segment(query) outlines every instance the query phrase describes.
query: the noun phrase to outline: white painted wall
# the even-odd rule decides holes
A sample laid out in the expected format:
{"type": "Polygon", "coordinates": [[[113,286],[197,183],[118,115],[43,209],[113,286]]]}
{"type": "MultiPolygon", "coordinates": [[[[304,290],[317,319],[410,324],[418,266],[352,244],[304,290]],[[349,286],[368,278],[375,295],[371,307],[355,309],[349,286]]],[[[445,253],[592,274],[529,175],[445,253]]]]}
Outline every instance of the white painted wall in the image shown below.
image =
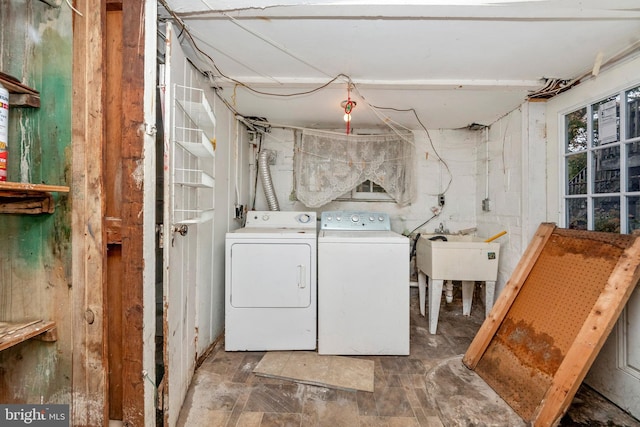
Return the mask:
{"type": "MultiPolygon", "coordinates": [[[[400,233],[410,232],[419,227],[416,233],[432,233],[440,223],[453,233],[466,228],[477,227],[477,236],[490,237],[503,230],[508,232],[496,242],[502,243],[496,297],[503,288],[540,223],[546,220],[546,180],[545,103],[526,103],[487,128],[479,131],[459,130],[429,130],[433,146],[423,129],[414,131],[415,139],[416,185],[417,194],[414,203],[402,209],[392,202],[332,202],[314,210],[318,212],[330,210],[359,210],[388,212],[391,216],[393,230],[400,233]],[[445,205],[439,216],[425,225],[419,226],[433,216],[432,208],[437,206],[437,195],[445,190],[445,205]],[[489,197],[492,209],[488,212],[482,211],[482,199],[489,197]],[[452,180],[448,190],[449,174],[445,165],[437,160],[436,151],[451,170],[452,180]]],[[[274,129],[264,138],[263,147],[276,153],[275,163],[271,167],[271,174],[281,210],[308,210],[302,203],[292,200],[293,186],[293,152],[294,130],[274,129]]],[[[261,183],[258,179],[255,210],[268,210],[261,183]]],[[[250,169],[253,177],[255,173],[255,160],[250,169]]]]}
{"type": "MultiPolygon", "coordinates": [[[[271,166],[271,175],[281,210],[311,210],[319,212],[331,210],[357,210],[386,212],[390,214],[393,230],[399,233],[413,230],[433,215],[431,208],[437,206],[437,195],[445,190],[449,177],[447,170],[438,160],[424,131],[415,131],[416,169],[416,179],[417,197],[412,205],[401,208],[393,202],[354,202],[336,201],[315,209],[308,209],[300,202],[292,200],[293,186],[293,159],[294,131],[289,129],[274,129],[264,138],[263,147],[276,152],[275,164],[271,166]]],[[[478,133],[465,130],[435,130],[430,132],[434,146],[448,165],[453,175],[452,183],[446,193],[446,202],[439,217],[420,228],[417,232],[431,232],[441,223],[452,232],[476,226],[475,218],[476,192],[476,157],[478,133]]],[[[260,180],[258,180],[255,210],[268,210],[267,204],[260,180]]],[[[251,168],[252,178],[255,173],[255,160],[251,168]]]]}
{"type": "Polygon", "coordinates": [[[545,103],[526,103],[491,125],[480,140],[477,152],[478,170],[476,183],[478,202],[475,208],[478,226],[478,236],[492,236],[504,230],[508,233],[497,240],[501,245],[498,281],[496,285],[496,298],[508,280],[540,223],[545,221],[546,182],[545,103]],[[482,200],[486,198],[490,199],[490,211],[482,210],[482,200]]]}
{"type": "Polygon", "coordinates": [[[214,110],[217,121],[216,136],[217,146],[215,153],[215,204],[212,264],[213,268],[213,276],[211,300],[207,302],[212,308],[212,314],[210,328],[210,336],[214,340],[222,335],[224,329],[225,257],[225,236],[227,232],[237,229],[242,225],[241,221],[234,218],[236,204],[247,206],[249,199],[249,158],[250,146],[245,127],[236,120],[234,114],[214,95],[214,110]]]}
{"type": "MultiPolygon", "coordinates": [[[[548,102],[547,115],[547,140],[548,144],[547,163],[548,178],[547,187],[547,217],[565,226],[565,219],[561,214],[563,204],[561,199],[562,195],[560,180],[564,173],[562,169],[563,135],[564,131],[563,118],[565,114],[583,106],[598,101],[615,93],[640,85],[640,56],[636,56],[608,70],[602,70],[599,75],[556,97],[548,102]]],[[[640,311],[640,286],[636,288],[630,299],[586,377],[585,382],[616,404],[636,417],[640,416],[640,375],[640,346],[638,342],[640,323],[638,315],[640,311]]]]}
{"type": "Polygon", "coordinates": [[[609,70],[604,70],[596,77],[586,81],[566,92],[549,100],[547,108],[547,142],[548,146],[547,159],[547,170],[548,174],[547,189],[547,217],[552,221],[557,221],[559,225],[564,226],[564,220],[561,216],[561,203],[560,168],[561,162],[560,158],[563,128],[561,122],[563,115],[585,105],[599,100],[623,89],[640,84],[640,55],[630,59],[616,67],[609,70]]]}

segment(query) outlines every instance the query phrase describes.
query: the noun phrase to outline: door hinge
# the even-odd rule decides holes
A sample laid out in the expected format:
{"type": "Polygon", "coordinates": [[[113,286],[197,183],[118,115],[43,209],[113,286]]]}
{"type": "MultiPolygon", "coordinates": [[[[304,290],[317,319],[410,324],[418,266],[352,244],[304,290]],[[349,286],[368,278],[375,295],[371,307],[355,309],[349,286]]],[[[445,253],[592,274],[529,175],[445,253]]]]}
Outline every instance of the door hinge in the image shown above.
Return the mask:
{"type": "Polygon", "coordinates": [[[156,228],[158,247],[159,249],[163,249],[164,245],[164,228],[163,224],[156,224],[156,228]]]}
{"type": "Polygon", "coordinates": [[[155,136],[157,132],[157,129],[155,124],[150,125],[149,123],[146,123],[144,124],[145,128],[145,132],[146,134],[151,136],[155,136]]]}

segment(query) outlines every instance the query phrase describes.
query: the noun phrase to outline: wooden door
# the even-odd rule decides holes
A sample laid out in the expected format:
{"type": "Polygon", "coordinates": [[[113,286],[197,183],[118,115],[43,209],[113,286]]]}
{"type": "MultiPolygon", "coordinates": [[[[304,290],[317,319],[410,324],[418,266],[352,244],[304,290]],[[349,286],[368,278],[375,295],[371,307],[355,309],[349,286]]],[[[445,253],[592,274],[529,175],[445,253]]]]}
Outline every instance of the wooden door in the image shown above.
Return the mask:
{"type": "Polygon", "coordinates": [[[164,136],[164,220],[163,291],[164,371],[163,403],[165,414],[165,425],[174,426],[195,369],[196,361],[210,343],[210,337],[198,335],[200,330],[209,330],[213,276],[213,255],[214,147],[215,118],[207,100],[200,74],[188,62],[182,50],[172,25],[168,23],[166,27],[165,59],[160,81],[164,136]]]}
{"type": "Polygon", "coordinates": [[[630,413],[636,418],[640,418],[640,289],[636,284],[636,288],[608,339],[587,376],[585,382],[622,408],[630,413]]]}

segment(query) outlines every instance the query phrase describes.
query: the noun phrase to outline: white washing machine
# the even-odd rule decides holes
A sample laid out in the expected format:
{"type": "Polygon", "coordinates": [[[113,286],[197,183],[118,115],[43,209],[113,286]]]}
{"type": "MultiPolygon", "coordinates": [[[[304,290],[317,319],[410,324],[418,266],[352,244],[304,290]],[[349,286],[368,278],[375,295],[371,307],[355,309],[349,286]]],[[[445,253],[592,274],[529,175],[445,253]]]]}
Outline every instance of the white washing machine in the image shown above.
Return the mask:
{"type": "Polygon", "coordinates": [[[317,290],[316,286],[317,234],[316,214],[312,212],[252,211],[248,213],[245,227],[226,234],[225,305],[225,350],[232,351],[305,350],[315,350],[317,339],[317,290]]]}
{"type": "Polygon", "coordinates": [[[410,351],[409,239],[390,230],[389,214],[364,212],[322,212],[318,238],[318,354],[355,355],[408,355],[410,351]]]}

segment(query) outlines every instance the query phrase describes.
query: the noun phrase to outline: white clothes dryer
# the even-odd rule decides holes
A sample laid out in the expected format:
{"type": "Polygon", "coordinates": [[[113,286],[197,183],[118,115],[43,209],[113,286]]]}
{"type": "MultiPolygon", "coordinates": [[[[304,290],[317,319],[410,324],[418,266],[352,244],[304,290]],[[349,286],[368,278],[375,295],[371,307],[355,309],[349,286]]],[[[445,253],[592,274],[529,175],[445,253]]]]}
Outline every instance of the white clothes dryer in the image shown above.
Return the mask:
{"type": "Polygon", "coordinates": [[[318,242],[318,354],[360,355],[408,355],[410,351],[409,238],[391,231],[389,216],[385,213],[357,212],[334,212],[322,212],[318,242]]]}
{"type": "Polygon", "coordinates": [[[226,234],[225,305],[225,351],[312,350],[316,350],[317,334],[317,294],[316,281],[317,235],[316,214],[312,212],[252,211],[248,213],[245,227],[226,234]]]}

